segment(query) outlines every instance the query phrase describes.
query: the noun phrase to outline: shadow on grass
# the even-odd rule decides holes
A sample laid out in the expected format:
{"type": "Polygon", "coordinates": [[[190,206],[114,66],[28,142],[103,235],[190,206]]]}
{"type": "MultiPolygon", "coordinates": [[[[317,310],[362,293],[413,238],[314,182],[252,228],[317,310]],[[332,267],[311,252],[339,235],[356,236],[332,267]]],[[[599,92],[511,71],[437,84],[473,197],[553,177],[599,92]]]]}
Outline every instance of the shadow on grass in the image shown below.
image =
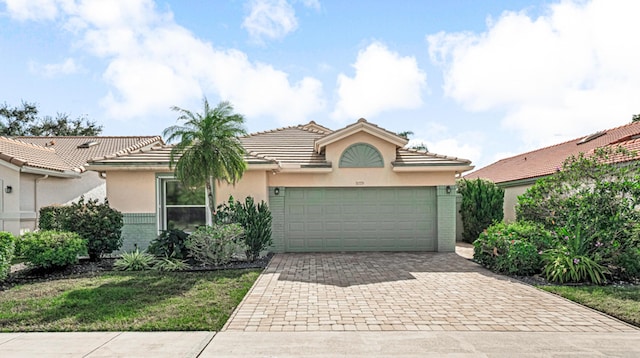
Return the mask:
{"type": "Polygon", "coordinates": [[[157,273],[153,272],[111,273],[95,278],[89,278],[77,287],[56,295],[35,301],[7,315],[0,314],[0,325],[11,330],[51,331],[90,330],[109,330],[132,329],[154,319],[149,312],[153,310],[162,312],[163,317],[170,315],[174,312],[163,312],[162,306],[167,304],[166,310],[171,310],[170,305],[165,303],[169,299],[182,297],[195,286],[204,282],[214,282],[222,280],[232,280],[240,278],[245,271],[226,271],[224,272],[196,274],[190,273],[157,273]]]}

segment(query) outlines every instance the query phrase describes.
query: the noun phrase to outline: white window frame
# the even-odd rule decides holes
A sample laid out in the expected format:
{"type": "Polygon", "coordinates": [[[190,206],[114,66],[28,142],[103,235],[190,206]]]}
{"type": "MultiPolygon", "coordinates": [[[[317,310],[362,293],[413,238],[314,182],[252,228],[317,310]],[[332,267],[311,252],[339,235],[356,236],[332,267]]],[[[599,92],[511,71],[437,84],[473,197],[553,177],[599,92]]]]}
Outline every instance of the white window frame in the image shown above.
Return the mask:
{"type": "MultiPolygon", "coordinates": [[[[166,183],[172,181],[177,181],[178,179],[173,175],[166,175],[157,175],[156,180],[157,223],[157,227],[158,233],[167,229],[167,215],[166,208],[167,210],[166,199],[166,183]]],[[[211,225],[212,222],[211,213],[209,209],[209,199],[205,189],[205,201],[204,205],[205,215],[205,221],[206,225],[211,225]]],[[[200,205],[171,205],[171,207],[200,207],[200,205]]]]}

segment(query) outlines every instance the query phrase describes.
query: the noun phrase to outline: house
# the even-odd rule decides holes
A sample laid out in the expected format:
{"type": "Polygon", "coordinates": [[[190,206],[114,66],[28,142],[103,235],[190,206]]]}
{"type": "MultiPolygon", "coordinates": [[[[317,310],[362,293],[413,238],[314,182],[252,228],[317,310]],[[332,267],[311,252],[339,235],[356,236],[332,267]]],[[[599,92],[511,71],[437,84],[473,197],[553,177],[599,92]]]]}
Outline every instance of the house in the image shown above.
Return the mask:
{"type": "Polygon", "coordinates": [[[10,232],[16,235],[36,228],[38,212],[41,207],[56,204],[65,204],[77,199],[82,195],[104,199],[106,195],[104,176],[100,173],[86,171],[85,165],[90,158],[110,156],[163,143],[160,136],[104,137],[18,137],[12,138],[0,137],[0,230],[10,232]]]}
{"type": "MultiPolygon", "coordinates": [[[[392,132],[361,119],[339,130],[333,131],[314,122],[252,134],[242,138],[248,170],[235,186],[217,183],[215,187],[216,204],[226,202],[231,194],[237,201],[249,197],[267,202],[273,215],[272,233],[274,252],[335,251],[453,251],[455,247],[455,177],[473,168],[468,160],[404,148],[408,141],[392,132]]],[[[152,147],[90,162],[89,169],[106,173],[107,193],[110,204],[125,214],[124,241],[123,250],[142,249],[162,230],[173,226],[190,230],[211,220],[204,191],[186,191],[175,178],[169,166],[171,146],[160,144],[152,147]]]]}
{"type": "MultiPolygon", "coordinates": [[[[521,195],[539,179],[552,174],[562,168],[563,163],[567,158],[583,153],[587,155],[593,154],[595,149],[605,147],[615,148],[620,146],[632,151],[640,151],[640,122],[634,122],[629,124],[610,129],[599,131],[589,135],[551,146],[528,152],[498,161],[464,176],[467,179],[484,178],[492,181],[505,189],[504,212],[504,221],[515,221],[515,207],[517,203],[517,197],[521,195]]],[[[629,160],[628,157],[617,156],[613,158],[614,163],[629,160]]]]}

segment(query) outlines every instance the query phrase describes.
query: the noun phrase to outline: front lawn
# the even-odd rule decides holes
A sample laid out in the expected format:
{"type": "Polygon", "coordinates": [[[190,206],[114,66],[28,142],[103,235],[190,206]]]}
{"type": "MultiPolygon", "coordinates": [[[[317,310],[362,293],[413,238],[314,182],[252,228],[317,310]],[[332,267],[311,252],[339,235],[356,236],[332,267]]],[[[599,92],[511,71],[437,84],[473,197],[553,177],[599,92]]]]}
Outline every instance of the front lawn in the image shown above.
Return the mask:
{"type": "Polygon", "coordinates": [[[640,327],[640,286],[636,285],[628,286],[538,286],[540,289],[557,294],[568,299],[602,312],[634,325],[640,327]]]}
{"type": "Polygon", "coordinates": [[[171,273],[149,272],[109,272],[90,277],[78,277],[19,285],[0,292],[0,331],[153,331],[200,330],[216,331],[221,329],[234,309],[241,301],[261,271],[257,269],[225,270],[209,272],[177,272],[171,273]]]}

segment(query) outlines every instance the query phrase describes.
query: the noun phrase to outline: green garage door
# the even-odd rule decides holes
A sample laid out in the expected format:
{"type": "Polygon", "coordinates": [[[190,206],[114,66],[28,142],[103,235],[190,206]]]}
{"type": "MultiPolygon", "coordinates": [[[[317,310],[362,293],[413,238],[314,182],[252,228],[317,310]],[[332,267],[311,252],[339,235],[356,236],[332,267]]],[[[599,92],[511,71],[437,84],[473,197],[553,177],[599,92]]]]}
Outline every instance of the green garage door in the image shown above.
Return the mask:
{"type": "Polygon", "coordinates": [[[435,251],[437,239],[436,220],[436,187],[418,187],[416,188],[286,188],[284,200],[284,249],[288,252],[350,251],[435,251]]]}

